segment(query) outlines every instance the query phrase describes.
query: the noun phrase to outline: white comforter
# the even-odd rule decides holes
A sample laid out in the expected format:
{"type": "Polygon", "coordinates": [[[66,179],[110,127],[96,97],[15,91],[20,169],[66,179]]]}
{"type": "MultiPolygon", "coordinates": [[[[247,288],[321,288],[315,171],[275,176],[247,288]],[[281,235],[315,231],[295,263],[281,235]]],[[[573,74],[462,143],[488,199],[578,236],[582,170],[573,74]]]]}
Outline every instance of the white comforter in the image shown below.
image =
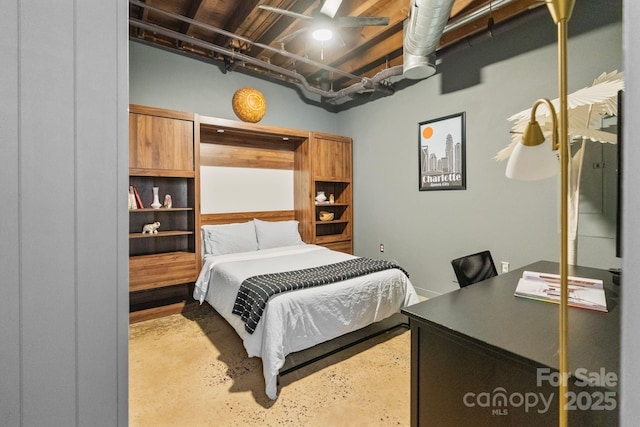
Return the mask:
{"type": "Polygon", "coordinates": [[[271,399],[277,398],[277,376],[288,354],[305,349],[384,319],[398,312],[401,308],[418,302],[417,294],[409,279],[398,269],[387,270],[331,284],[278,294],[270,299],[254,334],[248,334],[239,316],[231,313],[239,287],[246,278],[260,274],[295,270],[339,262],[356,257],[315,245],[302,245],[219,256],[205,256],[203,267],[194,288],[194,298],[202,302],[206,300],[232,325],[242,339],[249,357],[261,356],[267,396],[271,399]]]}

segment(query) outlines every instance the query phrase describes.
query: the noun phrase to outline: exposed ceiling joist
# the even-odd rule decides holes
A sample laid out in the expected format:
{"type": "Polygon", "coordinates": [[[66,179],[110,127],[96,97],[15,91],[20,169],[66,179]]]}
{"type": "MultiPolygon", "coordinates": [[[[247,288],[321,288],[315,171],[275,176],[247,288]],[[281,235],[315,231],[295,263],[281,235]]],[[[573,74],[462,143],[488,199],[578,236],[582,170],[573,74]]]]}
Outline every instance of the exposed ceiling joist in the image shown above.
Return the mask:
{"type": "MultiPolygon", "coordinates": [[[[338,28],[341,43],[318,45],[306,38],[308,31],[303,33],[299,30],[309,24],[309,19],[299,19],[259,8],[264,5],[315,18],[324,4],[324,0],[247,0],[231,2],[227,0],[145,0],[130,0],[130,38],[135,40],[218,64],[226,71],[243,70],[254,73],[260,77],[279,80],[297,85],[318,98],[321,105],[326,102],[327,109],[335,110],[337,92],[353,98],[356,89],[369,93],[373,88],[386,94],[393,93],[391,86],[380,78],[397,74],[397,67],[403,64],[403,27],[409,12],[410,0],[344,0],[336,2],[335,20],[347,17],[353,22],[356,17],[388,17],[388,25],[367,26],[355,28],[338,28]],[[283,38],[285,43],[274,43],[283,38]]],[[[538,0],[455,0],[452,7],[448,25],[441,37],[438,49],[443,49],[482,32],[490,31],[492,27],[544,4],[538,0]]],[[[445,2],[454,0],[419,0],[429,2],[445,2]]]]}

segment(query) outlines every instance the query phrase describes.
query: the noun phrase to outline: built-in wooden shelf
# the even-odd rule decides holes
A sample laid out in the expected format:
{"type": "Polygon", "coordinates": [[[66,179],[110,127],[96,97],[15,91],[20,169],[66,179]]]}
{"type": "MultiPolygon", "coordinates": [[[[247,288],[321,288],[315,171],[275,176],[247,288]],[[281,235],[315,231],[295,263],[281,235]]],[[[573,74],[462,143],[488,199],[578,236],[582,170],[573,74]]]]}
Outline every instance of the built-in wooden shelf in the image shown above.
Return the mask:
{"type": "MultiPolygon", "coordinates": [[[[313,179],[318,182],[337,183],[343,183],[348,184],[352,181],[351,177],[339,176],[341,177],[323,176],[317,176],[313,179]]],[[[350,145],[350,141],[349,139],[349,143],[350,145]]],[[[349,149],[350,151],[350,146],[349,149]]]]}
{"type": "Polygon", "coordinates": [[[129,236],[130,239],[141,238],[150,238],[165,237],[185,235],[190,235],[195,233],[193,231],[185,230],[186,231],[180,230],[173,230],[169,231],[160,231],[157,233],[150,234],[148,233],[142,234],[144,233],[130,233],[129,236]]]}
{"type": "Polygon", "coordinates": [[[165,177],[188,178],[194,178],[196,173],[192,170],[172,169],[151,169],[133,168],[129,168],[129,176],[150,177],[165,177]]]}
{"type": "Polygon", "coordinates": [[[334,224],[349,223],[349,221],[347,220],[340,220],[322,221],[318,220],[314,223],[316,223],[316,225],[329,225],[334,224]]]}
{"type": "Polygon", "coordinates": [[[146,208],[130,209],[129,212],[132,213],[139,213],[158,212],[162,212],[183,211],[190,211],[194,209],[190,207],[178,208],[173,207],[171,208],[160,208],[156,209],[152,208],[146,208]]]}

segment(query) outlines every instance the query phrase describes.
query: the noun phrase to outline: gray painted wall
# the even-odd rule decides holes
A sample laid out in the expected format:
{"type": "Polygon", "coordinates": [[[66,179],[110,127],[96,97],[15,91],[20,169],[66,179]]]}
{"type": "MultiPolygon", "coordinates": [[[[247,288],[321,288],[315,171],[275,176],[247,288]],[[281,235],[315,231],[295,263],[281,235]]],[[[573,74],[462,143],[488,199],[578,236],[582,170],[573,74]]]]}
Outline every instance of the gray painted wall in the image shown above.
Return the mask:
{"type": "Polygon", "coordinates": [[[303,104],[298,94],[294,89],[251,77],[239,72],[222,73],[219,66],[204,62],[149,46],[138,42],[130,42],[130,103],[198,113],[202,115],[234,120],[239,120],[232,109],[232,99],[236,90],[243,87],[254,87],[263,93],[267,101],[266,113],[260,124],[284,127],[303,130],[313,130],[336,133],[337,120],[336,115],[314,106],[303,104]]]}
{"type": "Polygon", "coordinates": [[[128,156],[127,2],[95,0],[81,2],[62,0],[54,2],[4,1],[0,22],[4,35],[0,41],[3,63],[0,83],[2,123],[0,198],[4,203],[0,227],[0,426],[110,426],[127,424],[128,268],[128,227],[126,201],[128,156]]]}
{"type": "MultiPolygon", "coordinates": [[[[453,258],[486,249],[491,250],[495,262],[508,261],[513,269],[540,259],[556,260],[559,256],[558,178],[534,182],[511,181],[504,176],[506,164],[493,161],[495,154],[510,142],[511,115],[531,107],[539,97],[558,98],[556,29],[545,8],[540,9],[544,14],[509,31],[465,49],[442,55],[438,74],[384,99],[339,114],[339,133],[351,136],[354,140],[355,222],[355,252],[360,255],[398,260],[410,273],[412,282],[424,296],[435,296],[458,288],[450,263],[453,258]],[[467,190],[461,191],[418,191],[418,122],[466,111],[467,190]],[[385,244],[385,254],[379,252],[379,243],[385,244]],[[516,46],[513,40],[522,40],[524,46],[516,46]],[[538,38],[532,41],[530,34],[536,34],[538,38]]],[[[577,4],[569,29],[573,29],[569,43],[569,92],[589,86],[600,73],[622,69],[621,4],[616,9],[592,2],[589,11],[577,4]],[[587,26],[589,32],[577,31],[587,26]]],[[[604,268],[620,265],[615,256],[613,237],[609,229],[609,238],[579,238],[578,264],[604,268]]]]}

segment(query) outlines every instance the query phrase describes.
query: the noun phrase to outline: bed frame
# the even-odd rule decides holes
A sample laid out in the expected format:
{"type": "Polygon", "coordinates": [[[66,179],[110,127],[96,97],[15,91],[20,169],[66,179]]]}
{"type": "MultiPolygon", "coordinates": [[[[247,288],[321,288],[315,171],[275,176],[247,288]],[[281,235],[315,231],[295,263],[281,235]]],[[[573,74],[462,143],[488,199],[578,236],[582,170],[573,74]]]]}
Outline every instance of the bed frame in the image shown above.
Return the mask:
{"type": "MultiPolygon", "coordinates": [[[[341,351],[400,327],[409,328],[407,316],[397,313],[385,319],[331,340],[301,351],[289,354],[285,359],[285,363],[279,373],[279,377],[289,374],[301,368],[316,362],[341,351]]],[[[249,221],[255,218],[265,221],[295,220],[295,211],[291,210],[273,211],[205,214],[200,214],[200,225],[215,225],[249,221]]]]}
{"type": "Polygon", "coordinates": [[[399,312],[387,318],[363,328],[338,337],[310,348],[297,352],[289,354],[285,359],[285,363],[279,372],[279,377],[289,374],[299,369],[342,351],[361,343],[401,327],[409,329],[408,318],[399,312]]]}

